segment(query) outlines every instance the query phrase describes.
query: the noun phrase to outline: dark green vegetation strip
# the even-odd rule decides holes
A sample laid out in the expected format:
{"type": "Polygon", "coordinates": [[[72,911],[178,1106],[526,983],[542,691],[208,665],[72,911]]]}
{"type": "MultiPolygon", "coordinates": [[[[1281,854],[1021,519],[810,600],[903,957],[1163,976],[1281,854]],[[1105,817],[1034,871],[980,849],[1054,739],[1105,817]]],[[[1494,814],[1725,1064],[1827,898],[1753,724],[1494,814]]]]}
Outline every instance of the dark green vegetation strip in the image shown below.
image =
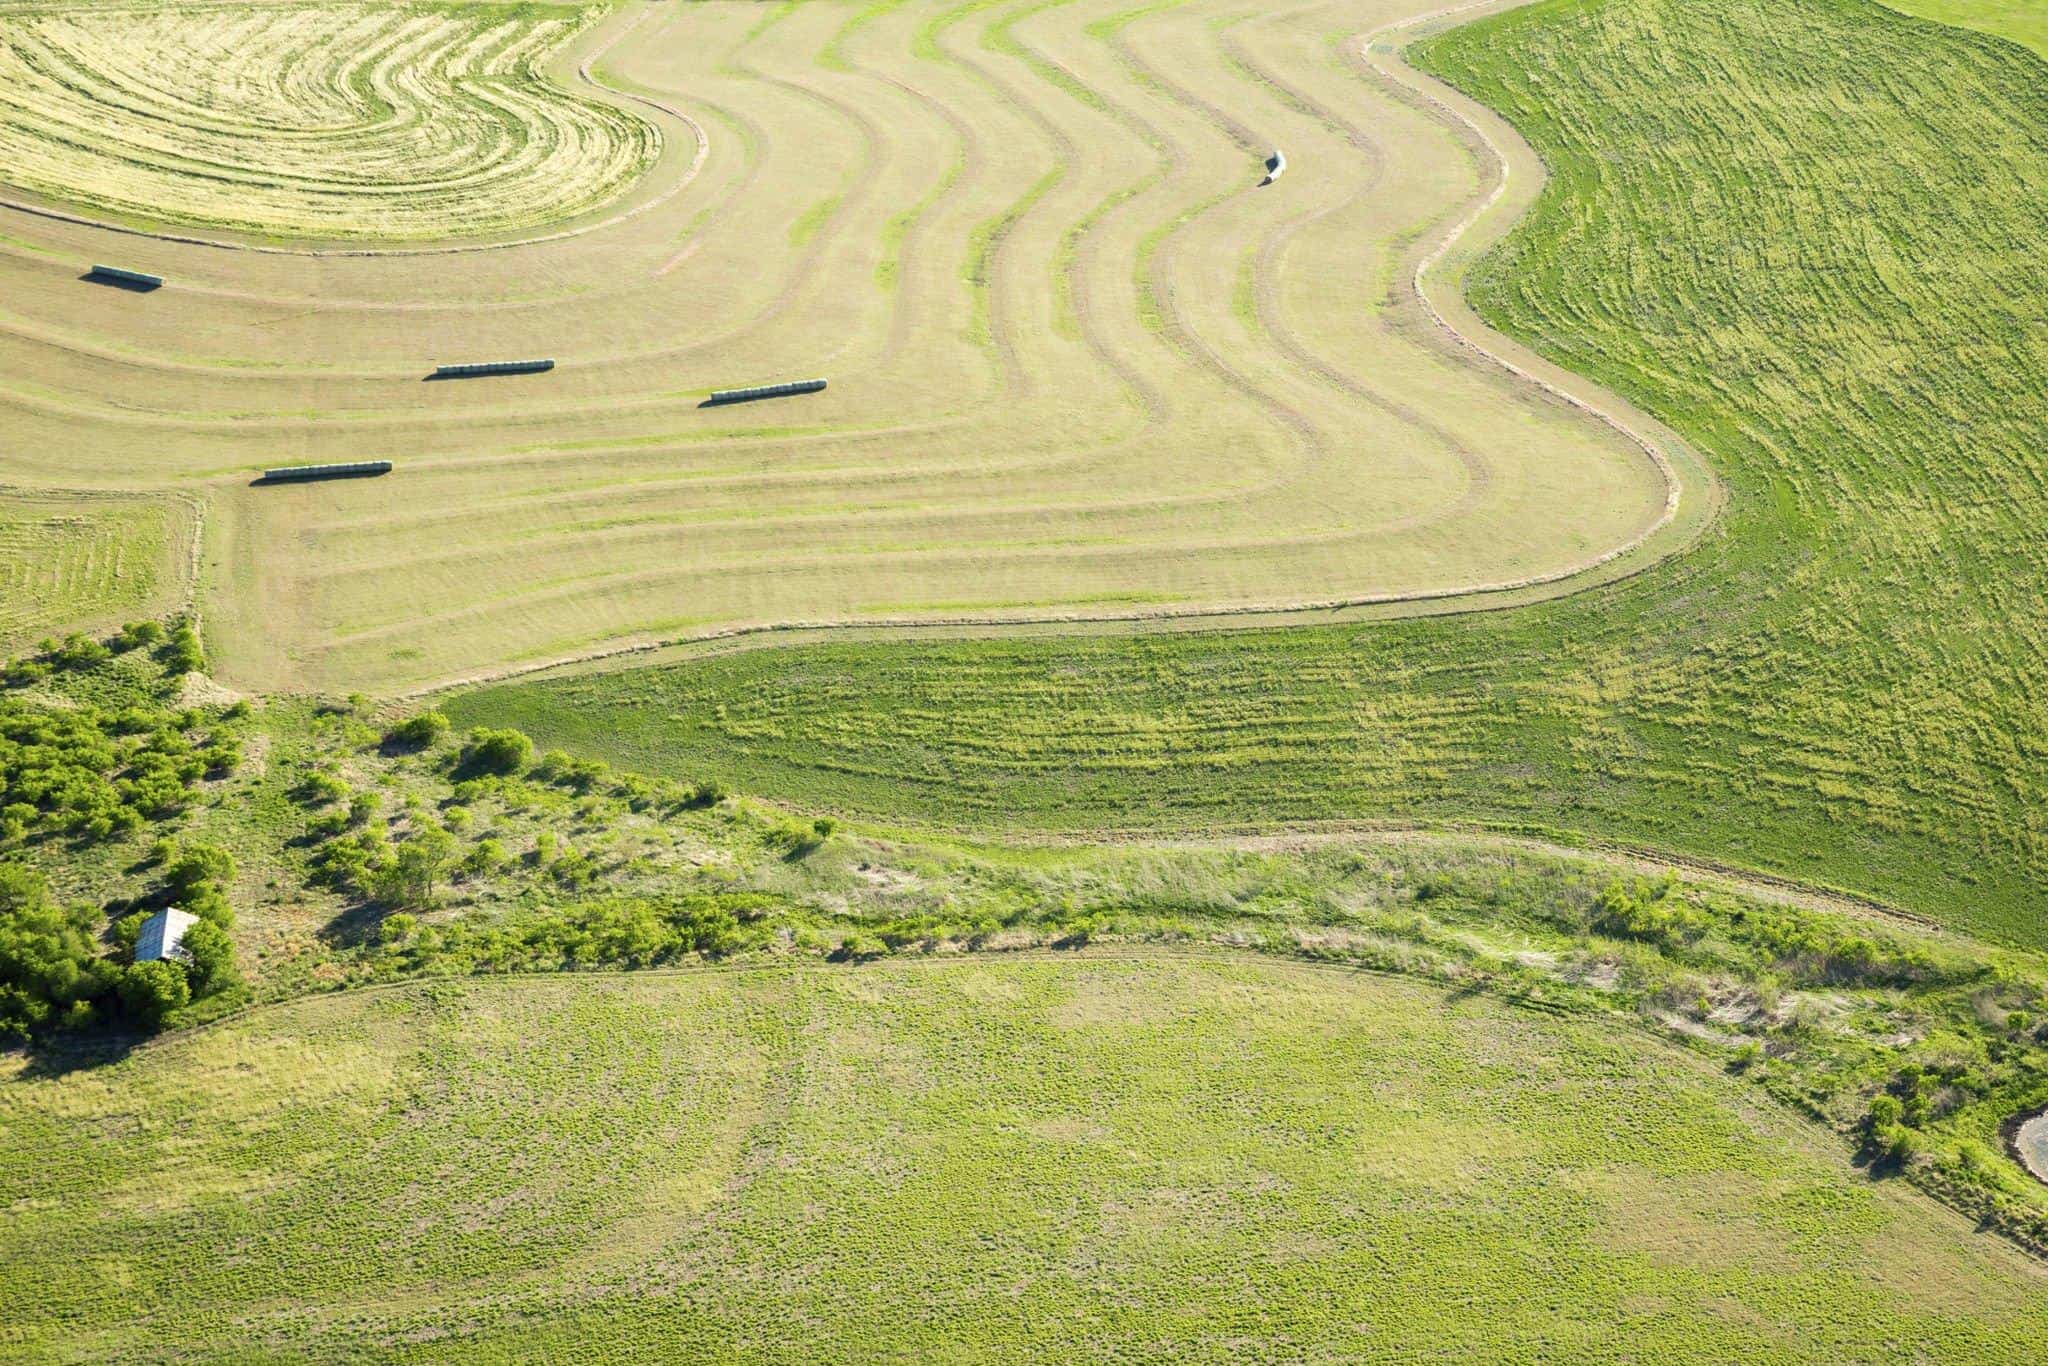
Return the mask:
{"type": "Polygon", "coordinates": [[[2048,537],[2048,252],[2048,67],[2022,49],[1852,0],[1699,4],[1668,0],[1572,0],[1534,5],[1442,36],[1420,54],[1424,64],[1509,115],[1555,171],[1534,215],[1471,279],[1476,303],[1501,328],[1633,397],[1711,454],[1733,490],[1726,520],[1695,553],[1623,585],[1547,606],[1461,619],[1260,633],[848,644],[743,653],[653,670],[491,688],[454,701],[458,720],[517,724],[552,742],[657,772],[706,771],[802,802],[939,822],[1055,829],[1414,814],[1588,832],[1854,887],[2003,938],[2048,945],[2039,889],[2048,883],[2048,537]]]}
{"type": "Polygon", "coordinates": [[[127,1359],[203,1354],[536,1360],[723,1357],[1246,1360],[1275,1358],[2024,1359],[2048,1332],[2038,1272],[1952,1215],[1854,1176],[1790,1125],[1746,1106],[1739,1083],[1641,1039],[1420,986],[1279,963],[1165,959],[887,963],[866,968],[432,986],[393,994],[316,999],[173,1040],[108,1069],[23,1079],[0,1091],[0,1206],[10,1211],[0,1287],[0,1341],[19,1353],[127,1359]]]}

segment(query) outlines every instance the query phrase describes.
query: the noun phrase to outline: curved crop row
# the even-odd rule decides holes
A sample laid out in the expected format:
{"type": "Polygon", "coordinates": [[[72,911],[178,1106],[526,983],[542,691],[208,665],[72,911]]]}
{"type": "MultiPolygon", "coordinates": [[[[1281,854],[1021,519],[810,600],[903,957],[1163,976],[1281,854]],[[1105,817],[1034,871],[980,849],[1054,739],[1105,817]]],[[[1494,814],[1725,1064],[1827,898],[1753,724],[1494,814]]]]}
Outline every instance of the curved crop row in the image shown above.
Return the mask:
{"type": "Polygon", "coordinates": [[[423,239],[507,232],[575,215],[617,196],[658,155],[661,135],[652,125],[617,108],[571,96],[542,75],[544,62],[588,22],[575,10],[545,19],[490,7],[424,10],[377,5],[28,11],[0,17],[0,177],[21,189],[127,217],[191,223],[286,237],[423,239]]]}

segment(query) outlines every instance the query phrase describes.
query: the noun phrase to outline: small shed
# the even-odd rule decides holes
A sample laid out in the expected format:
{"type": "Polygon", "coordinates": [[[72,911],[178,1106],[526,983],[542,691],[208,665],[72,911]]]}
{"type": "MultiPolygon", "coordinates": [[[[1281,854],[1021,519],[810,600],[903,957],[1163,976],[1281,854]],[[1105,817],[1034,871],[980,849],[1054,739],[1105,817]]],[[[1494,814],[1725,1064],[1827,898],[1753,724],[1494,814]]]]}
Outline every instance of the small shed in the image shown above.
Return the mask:
{"type": "Polygon", "coordinates": [[[169,908],[149,917],[142,925],[135,946],[134,959],[138,962],[166,959],[183,959],[190,956],[182,946],[183,938],[196,919],[193,915],[176,908],[169,908]]]}

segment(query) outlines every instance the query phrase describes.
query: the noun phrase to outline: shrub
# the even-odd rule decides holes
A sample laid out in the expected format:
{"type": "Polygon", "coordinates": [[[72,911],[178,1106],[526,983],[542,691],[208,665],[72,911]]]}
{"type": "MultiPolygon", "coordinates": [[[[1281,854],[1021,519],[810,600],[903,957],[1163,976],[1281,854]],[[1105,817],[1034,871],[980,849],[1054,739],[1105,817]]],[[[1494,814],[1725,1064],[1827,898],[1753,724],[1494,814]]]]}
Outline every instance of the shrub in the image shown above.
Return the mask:
{"type": "Polygon", "coordinates": [[[450,727],[448,718],[437,710],[429,710],[407,719],[388,730],[385,737],[386,744],[400,748],[423,749],[437,744],[447,733],[450,727]]]}
{"type": "Polygon", "coordinates": [[[454,838],[438,826],[428,825],[399,845],[392,862],[374,871],[369,890],[381,901],[394,905],[425,908],[434,904],[438,884],[453,861],[456,845],[454,838]]]}
{"type": "Polygon", "coordinates": [[[156,645],[165,638],[165,630],[157,622],[144,620],[126,624],[114,638],[113,646],[117,651],[126,652],[139,648],[156,645]]]}
{"type": "Polygon", "coordinates": [[[344,799],[349,795],[349,787],[337,774],[321,771],[315,771],[308,774],[294,794],[303,805],[319,806],[344,799]]]}
{"type": "Polygon", "coordinates": [[[495,729],[480,727],[470,730],[458,755],[456,772],[461,776],[495,775],[504,776],[519,772],[530,762],[533,751],[532,740],[516,729],[495,729]]]}
{"type": "Polygon", "coordinates": [[[86,907],[61,908],[51,901],[42,875],[14,864],[0,864],[0,1037],[27,1038],[47,1026],[80,1024],[90,1017],[94,1000],[106,993],[110,966],[99,958],[93,936],[94,916],[86,907]]]}
{"type": "Polygon", "coordinates": [[[770,848],[784,850],[790,858],[801,858],[814,851],[837,825],[829,820],[806,822],[790,817],[784,817],[777,820],[763,835],[763,842],[770,848]]]}
{"type": "Polygon", "coordinates": [[[315,814],[307,823],[307,835],[316,840],[326,839],[338,834],[348,826],[348,813],[339,809],[331,809],[315,814]]]}
{"type": "Polygon", "coordinates": [[[463,861],[462,868],[465,874],[471,876],[485,876],[497,870],[506,862],[506,853],[501,843],[492,837],[478,841],[463,861]]]}
{"type": "Polygon", "coordinates": [[[110,657],[110,651],[97,641],[78,633],[72,633],[44,653],[56,667],[69,670],[83,670],[104,662],[110,657]]]}
{"type": "Polygon", "coordinates": [[[149,1030],[159,1028],[170,1013],[189,1003],[192,991],[185,970],[177,963],[161,959],[128,965],[118,980],[118,993],[125,1012],[134,1023],[149,1030]]]}
{"type": "Polygon", "coordinates": [[[833,961],[845,962],[852,961],[865,961],[882,956],[887,952],[886,945],[873,936],[861,933],[854,933],[844,937],[829,958],[833,961]]]}
{"type": "Polygon", "coordinates": [[[159,652],[159,658],[167,673],[175,678],[185,674],[200,671],[204,665],[204,656],[197,634],[189,624],[179,624],[170,634],[168,641],[159,652]]]}

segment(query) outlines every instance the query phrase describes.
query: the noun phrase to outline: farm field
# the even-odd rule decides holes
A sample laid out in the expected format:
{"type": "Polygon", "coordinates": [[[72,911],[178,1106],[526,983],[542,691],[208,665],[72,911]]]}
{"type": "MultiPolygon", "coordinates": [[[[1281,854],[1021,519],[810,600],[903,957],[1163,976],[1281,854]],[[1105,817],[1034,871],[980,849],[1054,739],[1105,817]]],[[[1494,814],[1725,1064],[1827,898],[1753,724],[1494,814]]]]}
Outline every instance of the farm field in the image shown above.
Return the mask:
{"type": "Polygon", "coordinates": [[[2048,58],[2048,9],[2034,0],[1885,0],[1891,7],[1917,16],[2010,39],[2048,58]]]}
{"type": "Polygon", "coordinates": [[[1648,447],[1444,335],[1410,287],[1426,257],[1433,300],[1454,314],[1462,263],[1535,192],[1536,168],[1509,132],[1498,134],[1522,168],[1486,214],[1497,166],[1464,129],[1364,64],[1353,41],[1403,5],[1047,4],[630,4],[587,10],[347,6],[0,9],[0,54],[63,85],[8,81],[22,189],[72,187],[70,214],[178,215],[168,238],[0,208],[0,419],[16,437],[0,464],[8,479],[191,492],[211,504],[203,600],[216,673],[238,688],[394,691],[612,647],[776,623],[1123,617],[1561,588],[1633,568],[1689,540],[1713,510],[1710,481],[1651,421],[1529,356],[1531,371],[1642,430],[1648,447]],[[315,487],[250,487],[266,466],[370,459],[395,461],[391,476],[315,487]],[[136,113],[101,141],[64,140],[76,103],[123,93],[136,113]],[[826,392],[773,402],[705,407],[712,390],[819,376],[826,392]],[[552,358],[548,374],[425,384],[438,364],[552,358]],[[168,122],[145,68],[218,71],[168,122]],[[79,279],[107,258],[169,282],[142,294],[79,279]],[[531,218],[531,242],[451,251],[449,231],[502,234],[531,218]],[[205,193],[178,192],[194,170],[163,150],[206,134],[205,193]],[[304,151],[290,179],[250,123],[304,151]],[[1263,188],[1264,158],[1277,146],[1292,170],[1263,188]],[[263,252],[206,245],[255,233],[263,252]]]}
{"type": "Polygon", "coordinates": [[[0,151],[11,186],[140,223],[159,219],[237,229],[259,236],[414,238],[486,235],[568,219],[623,192],[661,151],[659,130],[621,109],[564,93],[537,73],[598,12],[568,10],[536,21],[531,11],[496,5],[195,5],[5,7],[0,15],[0,151]]]}
{"type": "Polygon", "coordinates": [[[2048,1333],[2048,895],[2048,5],[1984,0],[1006,0],[0,0],[0,1359],[2032,1361],[2048,1333]],[[390,461],[375,478],[257,477],[275,466],[390,461]]]}
{"type": "Polygon", "coordinates": [[[454,699],[457,720],[517,723],[548,742],[657,771],[709,772],[808,804],[927,822],[1051,830],[1338,819],[1470,820],[1591,834],[1846,886],[1996,937],[2048,943],[2039,889],[2048,883],[2048,675],[2039,508],[2048,399],[2048,269],[2034,246],[2048,230],[2048,81],[2032,52],[1851,0],[1782,5],[1611,0],[1534,5],[1454,30],[1421,49],[1419,60],[1513,118],[1557,174],[1537,212],[1469,278],[1476,306],[1499,325],[1665,417],[1712,459],[1731,490],[1727,511],[1699,547],[1623,583],[1516,612],[1330,629],[920,642],[859,641],[681,659],[667,666],[500,686],[454,699]]]}
{"type": "Polygon", "coordinates": [[[27,496],[0,491],[0,654],[12,654],[48,632],[109,627],[123,620],[161,615],[177,607],[190,581],[188,549],[194,532],[191,509],[183,503],[124,497],[27,496]]]}
{"type": "Polygon", "coordinates": [[[1246,1357],[1471,1354],[1500,1357],[2013,1360],[2048,1330],[2040,1270],[1902,1187],[1868,1183],[1794,1122],[1754,1107],[1729,1078],[1661,1045],[1402,982],[1294,965],[1155,954],[1112,959],[932,961],[871,966],[437,984],[270,1008],[85,1071],[11,1078],[0,1095],[0,1199],[14,1212],[0,1287],[9,1354],[177,1355],[232,1341],[257,1353],[590,1360],[652,1349],[692,1356],[838,1357],[965,1352],[1002,1358],[1246,1357]]]}

